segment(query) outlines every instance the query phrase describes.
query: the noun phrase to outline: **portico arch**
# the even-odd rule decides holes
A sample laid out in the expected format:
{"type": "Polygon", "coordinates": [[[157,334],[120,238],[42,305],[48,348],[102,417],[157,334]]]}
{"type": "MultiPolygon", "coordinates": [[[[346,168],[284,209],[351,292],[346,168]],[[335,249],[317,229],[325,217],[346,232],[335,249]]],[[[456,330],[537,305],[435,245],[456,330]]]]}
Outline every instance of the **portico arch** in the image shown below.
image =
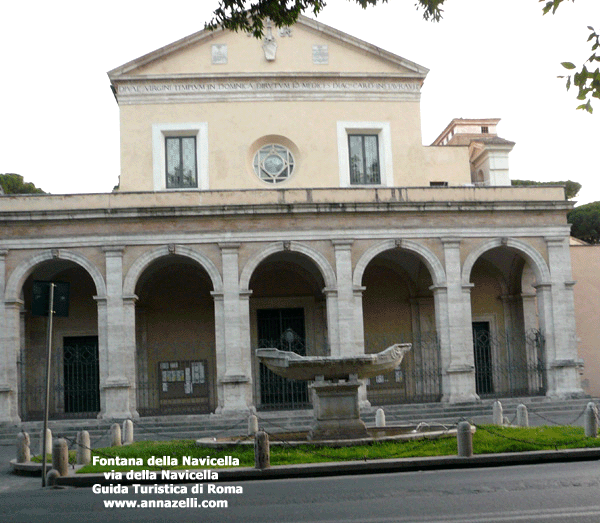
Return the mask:
{"type": "Polygon", "coordinates": [[[550,272],[547,264],[542,255],[536,249],[526,242],[512,238],[496,238],[484,242],[470,252],[463,264],[462,275],[462,281],[464,285],[468,285],[470,281],[471,272],[476,261],[486,252],[492,249],[503,246],[510,247],[519,251],[530,264],[534,272],[537,285],[550,282],[550,272]]]}
{"type": "Polygon", "coordinates": [[[124,296],[130,296],[134,295],[136,286],[140,276],[145,270],[149,266],[156,260],[165,256],[176,254],[193,260],[199,264],[208,274],[212,282],[213,288],[215,293],[222,293],[222,279],[218,269],[211,260],[200,252],[184,246],[162,246],[147,252],[137,258],[128,271],[124,281],[123,292],[124,296]]]}
{"type": "Polygon", "coordinates": [[[99,320],[98,307],[93,298],[106,296],[105,279],[98,268],[83,254],[69,250],[55,249],[38,253],[21,262],[9,276],[5,290],[4,313],[5,344],[3,348],[10,385],[19,394],[17,399],[21,418],[28,420],[41,419],[43,391],[45,387],[44,362],[46,358],[46,335],[47,323],[45,318],[32,315],[34,280],[63,282],[69,284],[68,316],[55,316],[52,330],[53,362],[50,389],[50,416],[56,418],[68,417],[95,416],[100,409],[99,350],[105,338],[99,320]],[[21,369],[18,377],[14,369],[21,369]]]}
{"type": "Polygon", "coordinates": [[[446,279],[444,268],[438,257],[427,247],[415,241],[401,239],[403,240],[388,240],[374,245],[365,251],[358,261],[354,270],[353,283],[355,287],[361,287],[364,272],[369,263],[378,255],[386,251],[398,248],[404,249],[417,255],[423,262],[429,270],[433,280],[433,284],[437,286],[443,284],[446,279]]]}
{"type": "Polygon", "coordinates": [[[249,289],[249,283],[252,276],[257,267],[267,258],[276,253],[288,250],[302,254],[309,258],[318,267],[327,288],[335,288],[336,284],[335,272],[326,258],[318,251],[304,244],[294,241],[289,242],[274,242],[253,255],[245,264],[240,277],[240,289],[245,290],[249,289]]]}
{"type": "Polygon", "coordinates": [[[175,245],[156,248],[143,254],[134,261],[125,278],[124,296],[127,300],[128,313],[135,338],[130,345],[135,354],[137,390],[136,404],[139,415],[190,414],[214,412],[217,404],[216,391],[216,314],[213,296],[222,293],[222,278],[216,266],[203,254],[191,248],[175,245]]]}
{"type": "Polygon", "coordinates": [[[68,260],[73,262],[83,268],[90,276],[94,282],[98,296],[106,296],[106,287],[104,279],[98,268],[87,258],[82,254],[72,251],[62,249],[44,251],[20,263],[11,274],[7,282],[5,293],[5,301],[11,302],[19,299],[23,284],[27,278],[35,268],[44,262],[55,259],[68,260]]]}
{"type": "Polygon", "coordinates": [[[395,371],[372,380],[368,386],[368,398],[374,404],[405,402],[438,401],[441,396],[441,368],[440,349],[436,328],[437,315],[436,302],[432,289],[445,282],[445,271],[436,255],[425,246],[413,240],[388,240],[371,246],[360,258],[354,271],[353,282],[354,288],[361,291],[362,310],[364,329],[365,352],[377,352],[395,343],[405,342],[412,343],[412,349],[405,357],[401,367],[395,371]]]}
{"type": "Polygon", "coordinates": [[[552,306],[551,298],[538,290],[550,285],[550,270],[542,254],[530,244],[514,238],[496,238],[482,242],[468,254],[463,265],[461,278],[464,289],[470,289],[470,303],[476,392],[481,397],[521,396],[543,394],[546,390],[544,363],[546,357],[542,334],[547,332],[543,314],[536,315],[536,302],[540,310],[552,306]],[[531,275],[535,280],[533,288],[523,289],[523,283],[531,284],[531,275]],[[527,307],[533,307],[534,311],[526,311],[527,307]],[[535,287],[537,296],[531,295],[535,287]],[[525,278],[524,274],[530,274],[530,278],[525,278]]]}

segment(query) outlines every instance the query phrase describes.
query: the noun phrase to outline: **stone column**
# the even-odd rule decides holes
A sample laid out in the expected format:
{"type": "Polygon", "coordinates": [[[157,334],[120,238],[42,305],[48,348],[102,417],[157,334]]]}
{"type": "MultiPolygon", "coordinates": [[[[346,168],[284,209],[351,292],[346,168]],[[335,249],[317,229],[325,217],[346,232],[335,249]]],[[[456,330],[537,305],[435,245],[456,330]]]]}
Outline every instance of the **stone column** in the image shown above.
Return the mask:
{"type": "Polygon", "coordinates": [[[337,321],[340,347],[339,352],[340,356],[353,356],[364,354],[364,337],[362,344],[358,343],[355,337],[356,319],[355,311],[352,262],[352,254],[351,250],[353,242],[352,240],[332,240],[334,246],[336,265],[337,293],[337,321]]]}
{"type": "Polygon", "coordinates": [[[7,251],[3,249],[0,253],[0,299],[2,303],[0,307],[0,422],[19,423],[20,419],[18,411],[18,397],[19,379],[17,365],[17,360],[20,350],[20,313],[23,303],[19,300],[15,302],[5,302],[5,295],[6,270],[5,261],[7,251]]]}
{"type": "Polygon", "coordinates": [[[447,317],[437,320],[440,342],[449,345],[441,347],[442,353],[443,390],[444,394],[443,401],[451,403],[460,403],[478,401],[478,397],[475,389],[475,373],[473,349],[470,292],[471,284],[462,285],[462,265],[460,255],[460,240],[455,238],[443,238],[446,279],[445,293],[441,292],[436,287],[432,288],[436,302],[436,317],[439,316],[437,307],[441,305],[440,301],[446,302],[439,311],[447,317]],[[446,333],[439,332],[443,329],[447,329],[446,333]]]}
{"type": "Polygon", "coordinates": [[[543,328],[546,344],[546,363],[548,371],[548,386],[547,395],[555,397],[564,398],[583,395],[578,370],[581,364],[577,352],[573,287],[575,282],[572,281],[571,262],[567,236],[546,238],[546,243],[548,251],[548,261],[551,278],[550,285],[537,286],[539,296],[541,292],[541,307],[544,312],[544,323],[543,328]]]}
{"type": "MultiPolygon", "coordinates": [[[[354,340],[357,354],[364,354],[365,350],[364,322],[363,309],[363,294],[367,287],[354,287],[353,290],[354,331],[354,340]]],[[[382,350],[386,348],[388,347],[382,347],[382,350]]]]}
{"type": "Polygon", "coordinates": [[[130,296],[123,296],[122,300],[123,306],[123,350],[128,363],[127,372],[127,378],[130,384],[129,393],[129,402],[131,410],[133,416],[137,418],[139,414],[137,410],[137,397],[136,393],[138,380],[137,373],[137,347],[136,324],[136,303],[139,296],[134,295],[130,296]]]}
{"type": "Polygon", "coordinates": [[[123,247],[105,247],[106,281],[107,293],[106,297],[96,297],[98,303],[99,343],[101,406],[100,418],[109,419],[131,418],[137,416],[130,401],[130,397],[132,384],[131,380],[135,375],[135,346],[131,347],[128,341],[135,338],[134,325],[125,325],[125,316],[123,302],[123,269],[122,265],[123,247]]]}
{"type": "MultiPolygon", "coordinates": [[[[338,355],[344,357],[360,356],[365,353],[364,340],[364,329],[362,307],[362,294],[364,287],[354,288],[353,281],[352,246],[354,240],[332,240],[334,248],[336,264],[337,296],[336,302],[337,318],[337,331],[339,338],[339,346],[338,355]]],[[[371,406],[367,398],[367,391],[365,381],[358,388],[358,400],[360,408],[367,408],[371,406]]],[[[381,350],[387,348],[382,346],[381,350]]]]}
{"type": "Polygon", "coordinates": [[[223,292],[222,299],[215,294],[215,309],[222,317],[216,321],[221,340],[217,331],[217,341],[221,344],[217,353],[217,378],[219,395],[217,412],[222,414],[247,411],[252,402],[250,355],[249,312],[248,293],[241,294],[239,284],[238,243],[225,243],[219,245],[221,249],[223,273],[223,292]]]}
{"type": "Polygon", "coordinates": [[[336,289],[326,288],[322,290],[326,297],[327,330],[327,335],[330,354],[332,356],[337,357],[341,356],[341,352],[338,322],[338,299],[337,301],[338,292],[336,289]]]}

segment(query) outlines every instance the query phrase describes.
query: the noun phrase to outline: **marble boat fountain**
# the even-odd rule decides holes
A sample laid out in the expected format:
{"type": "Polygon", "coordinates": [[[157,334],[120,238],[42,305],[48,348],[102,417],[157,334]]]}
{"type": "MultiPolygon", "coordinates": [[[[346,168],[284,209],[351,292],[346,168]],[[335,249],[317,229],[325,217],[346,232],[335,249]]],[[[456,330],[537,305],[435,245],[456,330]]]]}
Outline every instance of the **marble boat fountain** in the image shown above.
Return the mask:
{"type": "Polygon", "coordinates": [[[257,354],[260,361],[273,372],[288,379],[311,381],[309,387],[313,392],[314,422],[307,439],[317,440],[361,439],[370,437],[366,425],[360,418],[359,399],[359,388],[365,379],[389,372],[400,365],[404,356],[411,348],[411,344],[395,344],[376,354],[367,354],[351,357],[311,356],[301,356],[295,353],[276,349],[258,349],[257,354]]]}

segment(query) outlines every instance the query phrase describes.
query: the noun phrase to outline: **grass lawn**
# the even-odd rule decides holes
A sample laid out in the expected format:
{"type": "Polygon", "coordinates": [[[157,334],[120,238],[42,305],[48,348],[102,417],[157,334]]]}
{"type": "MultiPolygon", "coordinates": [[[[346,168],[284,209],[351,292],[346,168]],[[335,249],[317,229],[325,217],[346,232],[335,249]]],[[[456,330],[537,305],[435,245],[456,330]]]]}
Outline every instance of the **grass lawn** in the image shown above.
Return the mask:
{"type": "MultiPolygon", "coordinates": [[[[298,446],[270,446],[271,466],[306,463],[399,458],[453,455],[457,455],[457,443],[455,437],[431,440],[427,439],[412,441],[376,442],[368,445],[338,448],[315,446],[309,444],[298,446]]],[[[92,452],[101,457],[142,458],[144,466],[109,466],[89,465],[82,468],[79,473],[95,473],[113,470],[117,471],[175,469],[191,468],[182,464],[182,457],[187,456],[201,458],[207,457],[216,458],[230,456],[239,459],[239,467],[254,467],[254,449],[252,445],[240,445],[222,450],[196,446],[194,440],[174,440],[165,442],[139,442],[127,446],[96,449],[92,452]],[[167,467],[150,467],[146,465],[148,458],[165,456],[176,458],[179,465],[167,467]]],[[[572,448],[600,447],[600,438],[586,438],[583,428],[567,426],[548,426],[524,428],[502,427],[491,425],[480,425],[473,437],[474,454],[517,452],[540,450],[554,450],[572,448]]]]}

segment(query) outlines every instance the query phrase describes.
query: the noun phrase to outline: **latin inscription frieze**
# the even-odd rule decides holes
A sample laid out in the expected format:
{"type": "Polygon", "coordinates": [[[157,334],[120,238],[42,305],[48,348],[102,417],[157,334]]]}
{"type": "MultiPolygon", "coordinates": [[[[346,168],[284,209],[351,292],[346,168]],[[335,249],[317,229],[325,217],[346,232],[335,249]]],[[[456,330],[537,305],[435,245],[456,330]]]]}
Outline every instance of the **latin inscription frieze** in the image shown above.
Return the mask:
{"type": "Polygon", "coordinates": [[[417,93],[421,90],[418,82],[396,81],[375,81],[333,80],[317,81],[313,80],[283,81],[257,81],[204,81],[142,82],[129,82],[118,85],[117,90],[119,95],[143,95],[201,93],[213,93],[224,92],[233,93],[315,91],[330,92],[358,91],[388,93],[400,92],[417,93]]]}

